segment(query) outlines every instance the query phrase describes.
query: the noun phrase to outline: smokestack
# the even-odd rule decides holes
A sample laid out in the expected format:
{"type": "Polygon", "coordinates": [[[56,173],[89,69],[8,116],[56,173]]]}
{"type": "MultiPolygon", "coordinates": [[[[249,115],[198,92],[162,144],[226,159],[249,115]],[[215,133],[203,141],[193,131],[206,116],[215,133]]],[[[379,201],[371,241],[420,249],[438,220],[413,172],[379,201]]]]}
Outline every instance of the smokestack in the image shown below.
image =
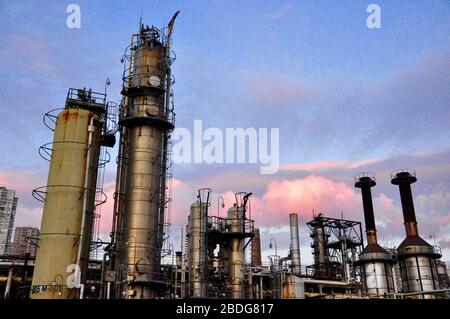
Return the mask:
{"type": "Polygon", "coordinates": [[[404,223],[407,237],[414,237],[418,236],[417,222],[416,219],[413,200],[411,189],[411,184],[417,181],[416,175],[414,170],[403,169],[405,170],[399,170],[391,173],[391,183],[399,186],[402,207],[403,213],[404,223]]]}
{"type": "MultiPolygon", "coordinates": [[[[413,200],[411,189],[411,184],[417,181],[416,175],[414,170],[406,169],[391,172],[391,183],[399,186],[405,228],[407,237],[404,240],[397,248],[397,255],[403,287],[405,292],[416,292],[433,291],[439,288],[439,284],[435,260],[443,256],[438,252],[433,247],[419,236],[418,232],[413,200]]],[[[411,298],[417,298],[432,299],[438,297],[433,294],[428,294],[420,295],[418,294],[411,298]]]]}
{"type": "Polygon", "coordinates": [[[258,228],[254,228],[253,231],[254,236],[251,243],[251,266],[254,267],[259,267],[262,265],[261,256],[261,250],[260,233],[260,229],[258,228]]]}
{"type": "Polygon", "coordinates": [[[369,244],[377,244],[377,238],[373,206],[371,190],[376,184],[374,175],[369,173],[361,173],[355,177],[355,187],[361,189],[366,230],[367,239],[369,244]]]}
{"type": "Polygon", "coordinates": [[[294,213],[290,214],[290,227],[291,245],[291,249],[292,269],[292,273],[296,274],[300,274],[301,270],[300,269],[301,260],[300,262],[300,247],[299,242],[298,219],[298,215],[294,213]]]}

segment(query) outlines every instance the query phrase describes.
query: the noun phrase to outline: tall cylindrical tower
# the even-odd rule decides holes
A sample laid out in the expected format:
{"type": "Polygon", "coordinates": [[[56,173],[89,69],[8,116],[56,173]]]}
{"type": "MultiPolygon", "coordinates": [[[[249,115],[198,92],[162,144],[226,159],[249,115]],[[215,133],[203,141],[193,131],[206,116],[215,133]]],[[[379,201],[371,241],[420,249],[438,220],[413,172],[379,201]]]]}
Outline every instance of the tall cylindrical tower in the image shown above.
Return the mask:
{"type": "Polygon", "coordinates": [[[206,232],[207,230],[209,199],[211,189],[200,189],[198,198],[200,200],[191,205],[188,226],[189,224],[188,241],[188,245],[189,249],[188,253],[189,263],[189,296],[192,298],[208,298],[208,281],[207,236],[206,232]]]}
{"type": "Polygon", "coordinates": [[[355,187],[361,189],[365,222],[366,228],[366,232],[368,243],[359,256],[359,259],[356,264],[359,264],[361,273],[363,278],[363,284],[367,292],[370,297],[381,297],[386,294],[394,292],[394,286],[392,272],[392,265],[396,262],[390,256],[388,252],[377,243],[377,232],[375,222],[371,190],[376,184],[374,174],[364,173],[355,176],[355,187]]]}
{"type": "Polygon", "coordinates": [[[301,270],[300,269],[300,249],[299,240],[298,219],[298,215],[294,213],[290,215],[290,228],[291,248],[292,270],[293,275],[294,274],[300,274],[301,270]]]}
{"type": "Polygon", "coordinates": [[[31,297],[35,299],[78,298],[84,283],[89,255],[94,216],[97,173],[99,165],[99,153],[102,142],[102,129],[106,120],[106,110],[105,95],[84,89],[80,90],[70,89],[68,95],[65,108],[56,118],[54,130],[54,139],[52,145],[42,146],[41,150],[50,157],[50,165],[47,186],[39,188],[33,191],[35,198],[44,200],[44,206],[31,291],[31,297]]]}
{"type": "Polygon", "coordinates": [[[244,294],[245,264],[245,252],[244,247],[245,243],[245,239],[242,235],[244,232],[244,213],[245,215],[244,207],[235,205],[237,206],[229,208],[228,212],[229,232],[233,235],[230,242],[228,253],[229,273],[230,295],[230,299],[239,299],[244,297],[243,292],[244,294]]]}
{"type": "Polygon", "coordinates": [[[438,277],[436,263],[436,259],[442,256],[436,252],[434,248],[419,236],[418,231],[411,188],[411,184],[417,181],[416,175],[414,170],[405,169],[403,170],[395,171],[391,173],[391,183],[399,186],[401,200],[405,227],[407,237],[397,248],[398,259],[400,267],[403,289],[408,293],[419,293],[416,295],[412,295],[412,298],[435,298],[435,295],[425,293],[434,290],[439,289],[438,277]]]}
{"type": "Polygon", "coordinates": [[[163,283],[160,277],[160,262],[165,220],[164,213],[167,202],[166,193],[166,176],[168,157],[168,142],[170,133],[174,127],[174,115],[170,99],[172,82],[170,68],[173,61],[170,57],[170,36],[176,14],[167,28],[167,35],[156,27],[141,26],[138,34],[133,35],[129,49],[131,53],[124,56],[129,63],[125,70],[122,94],[124,95],[119,121],[121,136],[121,143],[118,161],[118,182],[116,186],[116,198],[114,227],[113,231],[114,249],[113,254],[117,253],[119,258],[118,263],[114,261],[115,267],[119,272],[121,280],[125,283],[122,289],[122,297],[144,299],[157,297],[159,288],[163,283]]]}
{"type": "Polygon", "coordinates": [[[312,223],[313,231],[311,235],[313,239],[312,245],[314,257],[314,264],[320,269],[321,266],[328,263],[329,261],[327,247],[327,236],[325,233],[324,225],[319,215],[318,217],[315,217],[312,223]]]}

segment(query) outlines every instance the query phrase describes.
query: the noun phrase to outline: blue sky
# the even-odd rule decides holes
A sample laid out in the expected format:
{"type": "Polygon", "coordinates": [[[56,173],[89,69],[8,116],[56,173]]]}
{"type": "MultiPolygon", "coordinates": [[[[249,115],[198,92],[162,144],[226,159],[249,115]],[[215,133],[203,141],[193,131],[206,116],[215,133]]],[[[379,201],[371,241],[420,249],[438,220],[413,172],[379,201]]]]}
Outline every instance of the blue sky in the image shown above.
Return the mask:
{"type": "MultiPolygon", "coordinates": [[[[325,178],[333,185],[354,191],[352,178],[358,171],[370,169],[379,176],[380,182],[374,196],[379,196],[379,208],[397,213],[400,206],[396,188],[389,184],[388,171],[406,166],[417,168],[419,180],[414,186],[415,200],[424,219],[430,211],[436,219],[424,231],[439,233],[442,241],[450,249],[450,227],[446,218],[450,215],[450,150],[449,146],[450,132],[450,3],[445,1],[112,1],[0,1],[0,87],[1,148],[0,169],[3,183],[19,189],[21,206],[19,222],[39,223],[40,206],[30,198],[31,189],[45,183],[48,166],[37,154],[37,147],[52,140],[51,132],[43,126],[41,119],[45,111],[62,106],[68,88],[87,86],[101,91],[108,76],[112,83],[108,90],[110,100],[119,101],[122,69],[120,59],[132,33],[137,30],[141,8],[144,23],[165,26],[175,11],[181,11],[175,26],[173,47],[177,57],[174,67],[177,126],[191,128],[194,119],[202,119],[205,127],[280,127],[280,160],[283,165],[311,163],[294,170],[286,168],[273,176],[261,176],[253,165],[175,165],[173,174],[181,186],[174,190],[174,211],[181,212],[195,196],[195,188],[203,186],[214,187],[218,193],[246,190],[255,192],[262,211],[269,206],[270,184],[293,180],[299,193],[309,185],[324,182],[309,176],[325,178]],[[81,7],[81,29],[66,28],[66,8],[72,2],[81,7]],[[366,28],[367,7],[372,2],[381,7],[381,29],[366,28]],[[325,170],[319,163],[328,162],[325,170]]],[[[386,226],[384,236],[396,244],[404,236],[400,219],[399,225],[386,226]]],[[[340,212],[339,201],[324,195],[332,206],[315,203],[317,209],[329,209],[331,215],[340,212]]],[[[349,208],[349,215],[361,220],[361,206],[349,208]]],[[[114,164],[109,164],[107,180],[114,180],[114,164]]],[[[279,218],[287,223],[287,212],[282,212],[279,218]]],[[[285,209],[297,209],[294,203],[285,209]]]]}

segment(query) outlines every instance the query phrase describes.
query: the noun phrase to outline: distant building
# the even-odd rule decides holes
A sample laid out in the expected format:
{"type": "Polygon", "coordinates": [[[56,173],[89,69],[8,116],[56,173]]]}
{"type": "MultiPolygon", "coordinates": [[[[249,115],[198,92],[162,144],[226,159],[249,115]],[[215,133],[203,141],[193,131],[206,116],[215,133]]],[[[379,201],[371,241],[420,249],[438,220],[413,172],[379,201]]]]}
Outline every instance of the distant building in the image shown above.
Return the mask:
{"type": "Polygon", "coordinates": [[[14,234],[14,242],[12,243],[10,251],[11,255],[23,256],[28,252],[32,258],[36,255],[36,245],[33,244],[33,242],[37,242],[36,238],[37,239],[39,235],[39,229],[31,227],[16,227],[14,234]]]}
{"type": "Polygon", "coordinates": [[[15,217],[18,199],[15,195],[15,190],[9,190],[2,186],[0,189],[0,255],[9,254],[9,246],[11,242],[11,237],[12,235],[15,217]]]}

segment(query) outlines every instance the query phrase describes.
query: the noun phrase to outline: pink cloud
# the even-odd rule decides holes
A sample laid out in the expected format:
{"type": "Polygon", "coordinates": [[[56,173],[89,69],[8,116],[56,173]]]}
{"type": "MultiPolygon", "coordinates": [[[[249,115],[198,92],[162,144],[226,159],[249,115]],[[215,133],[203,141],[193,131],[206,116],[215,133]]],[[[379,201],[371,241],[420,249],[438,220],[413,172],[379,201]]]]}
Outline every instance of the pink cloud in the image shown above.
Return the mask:
{"type": "Polygon", "coordinates": [[[263,195],[252,197],[252,217],[260,226],[276,226],[288,224],[288,214],[295,212],[311,217],[313,210],[316,213],[323,212],[328,216],[339,216],[342,210],[346,216],[355,216],[360,205],[360,200],[354,189],[342,182],[335,182],[321,176],[311,175],[307,177],[299,179],[274,181],[269,183],[263,195]]]}
{"type": "Polygon", "coordinates": [[[45,179],[33,172],[29,171],[10,171],[8,172],[0,172],[0,185],[12,190],[15,190],[18,198],[18,203],[15,220],[15,226],[23,226],[40,227],[42,212],[42,203],[36,200],[32,196],[32,190],[40,186],[45,185],[45,179]]]}
{"type": "Polygon", "coordinates": [[[109,182],[104,184],[103,189],[107,199],[105,203],[99,207],[101,215],[100,224],[100,233],[107,233],[111,232],[114,207],[114,198],[115,186],[115,182],[109,182]]]}
{"type": "Polygon", "coordinates": [[[369,160],[365,160],[353,162],[341,161],[337,160],[319,161],[312,162],[308,163],[294,163],[282,165],[280,168],[281,171],[320,171],[334,169],[354,169],[359,168],[366,165],[370,165],[376,163],[379,159],[373,159],[369,160]]]}
{"type": "Polygon", "coordinates": [[[0,185],[2,185],[9,189],[12,189],[21,194],[25,195],[25,193],[29,193],[31,196],[31,190],[39,186],[44,185],[45,181],[42,177],[33,172],[29,171],[10,171],[8,172],[0,172],[0,185]]]}

